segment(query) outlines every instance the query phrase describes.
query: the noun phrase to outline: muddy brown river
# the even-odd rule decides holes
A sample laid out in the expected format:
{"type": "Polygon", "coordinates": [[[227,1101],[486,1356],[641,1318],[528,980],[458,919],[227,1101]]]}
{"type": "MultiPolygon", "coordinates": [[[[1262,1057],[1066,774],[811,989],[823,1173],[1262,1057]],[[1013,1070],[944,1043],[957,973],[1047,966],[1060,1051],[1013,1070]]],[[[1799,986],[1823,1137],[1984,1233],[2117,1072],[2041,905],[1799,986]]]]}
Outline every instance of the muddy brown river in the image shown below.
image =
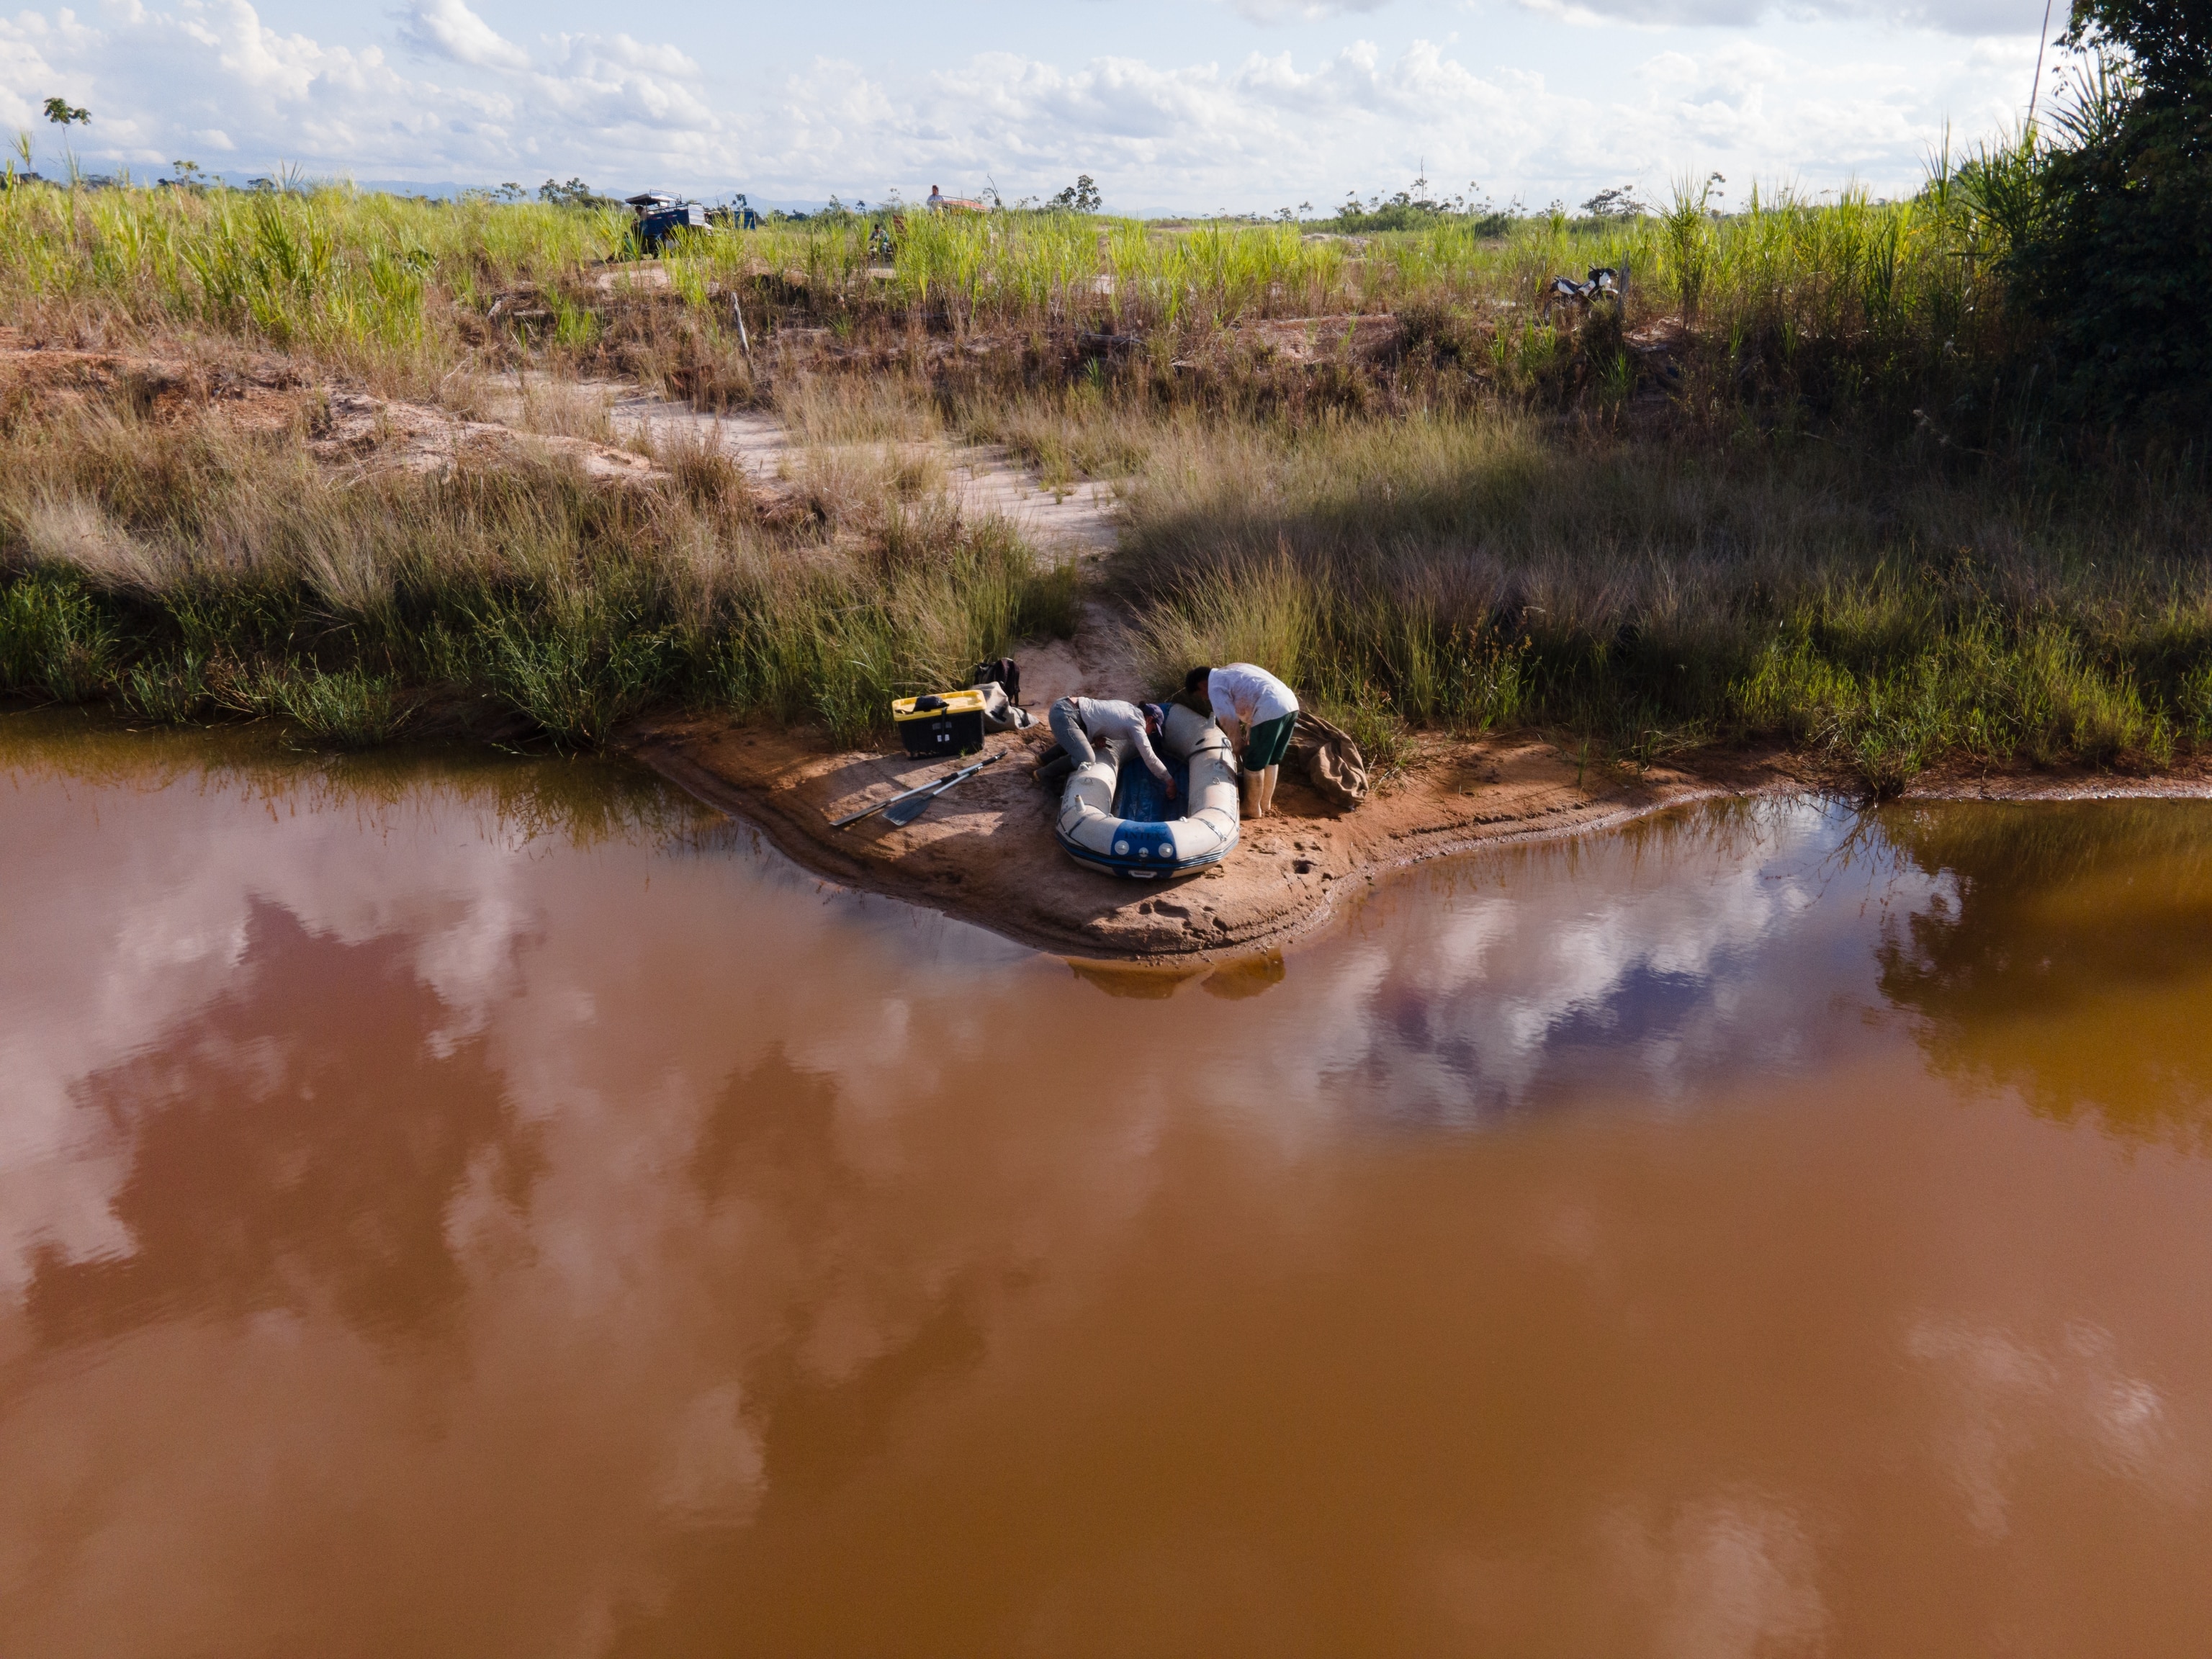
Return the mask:
{"type": "Polygon", "coordinates": [[[76,714],[0,718],[0,1640],[10,1656],[783,1655],[2160,1656],[2204,1651],[2212,1595],[2212,809],[2184,802],[1891,809],[1776,800],[1683,811],[1596,839],[1507,850],[1400,875],[1311,944],[1191,979],[1078,969],[936,916],[824,888],[737,828],[614,763],[455,755],[328,763],[257,738],[135,735],[76,714]]]}

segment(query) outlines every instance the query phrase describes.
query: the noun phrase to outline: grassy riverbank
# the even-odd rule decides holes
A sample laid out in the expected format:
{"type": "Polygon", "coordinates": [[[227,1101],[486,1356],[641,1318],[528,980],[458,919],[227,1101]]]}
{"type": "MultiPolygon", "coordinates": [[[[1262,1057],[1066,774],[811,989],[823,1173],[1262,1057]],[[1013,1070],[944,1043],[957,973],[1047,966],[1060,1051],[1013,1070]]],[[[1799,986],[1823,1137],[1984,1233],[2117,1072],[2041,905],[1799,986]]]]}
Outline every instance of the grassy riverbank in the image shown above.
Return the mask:
{"type": "Polygon", "coordinates": [[[780,520],[763,514],[727,459],[709,453],[673,457],[669,482],[653,488],[605,489],[554,464],[336,478],[301,455],[290,433],[240,434],[211,422],[161,425],[97,408],[54,421],[18,421],[0,437],[0,514],[10,527],[11,578],[0,589],[0,685],[62,702],[107,696],[156,721],[284,714],[319,741],[363,747],[432,719],[546,732],[566,743],[598,744],[623,719],[659,702],[709,705],[862,738],[904,686],[945,683],[1024,635],[1068,629],[1074,591],[996,522],[967,526],[928,501],[903,501],[896,477],[845,476],[842,492],[811,491],[805,514],[780,520]]]}
{"type": "Polygon", "coordinates": [[[1778,738],[1880,789],[1936,763],[2160,765],[2212,738],[2212,593],[2203,449],[2057,423],[2038,388],[2039,335],[2005,298],[2002,226],[1950,174],[1911,204],[1770,203],[1723,219],[1686,198],[1668,214],[1602,226],[1522,220],[1498,237],[1459,222],[1359,240],[1224,225],[1174,232],[1070,215],[908,221],[887,258],[862,221],[781,227],[696,242],[653,268],[608,264],[622,221],[580,210],[352,197],[26,189],[0,192],[0,319],[27,343],[188,356],[217,386],[229,361],[280,352],[300,388],[283,422],[152,408],[125,375],[83,395],[0,392],[0,689],[45,699],[112,698],[156,720],[286,714],[320,741],[367,744],[447,718],[587,744],[656,703],[718,708],[860,739],[897,693],[947,683],[1019,638],[1073,627],[1079,590],[998,522],[961,520],[927,446],[1003,442],[1052,483],[1112,480],[1128,521],[1103,579],[1128,605],[1160,683],[1196,659],[1245,655],[1279,665],[1385,750],[1412,729],[1533,726],[1626,759],[1778,738]],[[592,381],[619,377],[716,407],[773,408],[805,447],[842,447],[792,490],[763,493],[710,447],[660,455],[654,482],[611,489],[553,459],[456,465],[441,476],[331,465],[307,454],[332,377],[478,415],[520,369],[537,428],[610,438],[592,381]],[[1632,273],[1625,307],[1545,315],[1542,281],[1603,263],[1632,273]]]}
{"type": "Polygon", "coordinates": [[[2201,483],[2152,472],[2044,472],[1982,464],[1956,471],[1917,456],[1855,453],[1834,447],[1565,441],[1523,418],[1415,418],[1298,434],[1219,430],[1177,441],[1174,462],[1139,474],[1116,574],[1141,608],[1157,667],[1237,656],[1280,663],[1348,703],[1380,705],[1413,725],[1547,726],[1622,757],[1678,756],[1707,743],[1778,738],[1886,790],[1936,762],[2161,765],[2212,738],[2212,588],[2201,483]]]}

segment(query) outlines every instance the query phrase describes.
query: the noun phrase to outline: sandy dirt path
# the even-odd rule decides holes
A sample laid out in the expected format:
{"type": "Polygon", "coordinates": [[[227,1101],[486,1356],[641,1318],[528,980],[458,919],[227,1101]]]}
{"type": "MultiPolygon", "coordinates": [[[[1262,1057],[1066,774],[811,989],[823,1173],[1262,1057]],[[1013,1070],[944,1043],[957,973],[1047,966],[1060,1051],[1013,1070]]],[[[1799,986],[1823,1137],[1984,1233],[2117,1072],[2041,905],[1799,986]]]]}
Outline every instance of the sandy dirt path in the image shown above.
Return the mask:
{"type": "MultiPolygon", "coordinates": [[[[896,444],[895,448],[932,450],[945,462],[949,492],[965,517],[998,516],[1012,521],[1049,562],[1101,557],[1115,545],[1116,503],[1110,486],[1091,480],[1060,491],[1047,489],[1000,446],[955,445],[939,441],[896,444]]],[[[834,454],[839,448],[867,449],[883,447],[868,444],[807,446],[796,441],[782,420],[773,413],[749,410],[710,415],[638,388],[609,386],[608,416],[616,434],[624,443],[642,439],[652,446],[681,439],[720,448],[757,482],[773,486],[796,481],[811,454],[834,454]]]]}

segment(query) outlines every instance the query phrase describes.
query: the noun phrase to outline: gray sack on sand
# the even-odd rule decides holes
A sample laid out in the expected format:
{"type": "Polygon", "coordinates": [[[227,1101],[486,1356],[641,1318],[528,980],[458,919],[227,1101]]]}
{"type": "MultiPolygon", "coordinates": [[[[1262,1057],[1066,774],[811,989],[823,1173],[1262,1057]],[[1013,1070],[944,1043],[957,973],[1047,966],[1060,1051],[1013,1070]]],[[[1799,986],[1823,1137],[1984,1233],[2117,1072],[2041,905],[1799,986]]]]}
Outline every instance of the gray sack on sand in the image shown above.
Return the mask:
{"type": "Polygon", "coordinates": [[[1353,807],[1368,795],[1369,787],[1365,762],[1355,741],[1346,733],[1303,708],[1297,713],[1288,757],[1304,775],[1310,786],[1328,802],[1341,808],[1353,807]]]}
{"type": "Polygon", "coordinates": [[[990,731],[1007,731],[1024,729],[1035,723],[1035,718],[1025,709],[1012,703],[1002,686],[996,681],[988,681],[976,687],[984,696],[984,723],[990,731]]]}

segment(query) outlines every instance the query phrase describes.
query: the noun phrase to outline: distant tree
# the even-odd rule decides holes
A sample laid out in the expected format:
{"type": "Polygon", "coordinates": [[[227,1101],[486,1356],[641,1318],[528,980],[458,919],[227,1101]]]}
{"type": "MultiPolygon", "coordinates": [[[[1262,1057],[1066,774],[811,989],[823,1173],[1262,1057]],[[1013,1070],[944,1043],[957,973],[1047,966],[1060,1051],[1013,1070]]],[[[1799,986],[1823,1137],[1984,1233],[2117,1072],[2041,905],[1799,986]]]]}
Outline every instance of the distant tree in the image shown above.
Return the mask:
{"type": "Polygon", "coordinates": [[[491,193],[495,199],[504,202],[514,202],[522,200],[526,193],[525,187],[517,182],[508,181],[501,184],[491,193]]]}
{"type": "Polygon", "coordinates": [[[1419,229],[1444,221],[1471,222],[1481,234],[1503,234],[1506,218],[1486,199],[1480,199],[1478,187],[1470,181],[1469,191],[1477,192],[1475,198],[1457,194],[1443,199],[1429,195],[1430,183],[1425,174],[1415,179],[1411,188],[1401,190],[1387,197],[1379,192],[1363,202],[1356,191],[1347,192],[1346,199],[1334,212],[1335,228],[1344,234],[1367,234],[1419,229]]]}
{"type": "Polygon", "coordinates": [[[171,163],[174,183],[196,187],[205,184],[204,169],[195,161],[185,159],[177,159],[171,163]]]}
{"type": "Polygon", "coordinates": [[[1062,210],[1081,213],[1095,213],[1099,210],[1103,198],[1091,175],[1080,173],[1075,184],[1062,190],[1048,200],[1048,206],[1062,210]]]}
{"type": "Polygon", "coordinates": [[[73,125],[88,125],[93,117],[87,108],[71,106],[64,97],[52,96],[44,100],[43,110],[45,118],[61,130],[65,168],[73,185],[77,175],[77,166],[68,143],[69,129],[73,125]]]}
{"type": "Polygon", "coordinates": [[[572,176],[564,185],[549,178],[538,190],[538,194],[540,200],[554,205],[585,208],[599,208],[619,205],[613,198],[599,195],[580,178],[572,176]]]}
{"type": "Polygon", "coordinates": [[[1603,189],[1583,204],[1581,210],[1586,216],[1604,219],[1626,219],[1643,216],[1651,211],[1650,206],[1638,197],[1633,184],[1603,189]]]}

